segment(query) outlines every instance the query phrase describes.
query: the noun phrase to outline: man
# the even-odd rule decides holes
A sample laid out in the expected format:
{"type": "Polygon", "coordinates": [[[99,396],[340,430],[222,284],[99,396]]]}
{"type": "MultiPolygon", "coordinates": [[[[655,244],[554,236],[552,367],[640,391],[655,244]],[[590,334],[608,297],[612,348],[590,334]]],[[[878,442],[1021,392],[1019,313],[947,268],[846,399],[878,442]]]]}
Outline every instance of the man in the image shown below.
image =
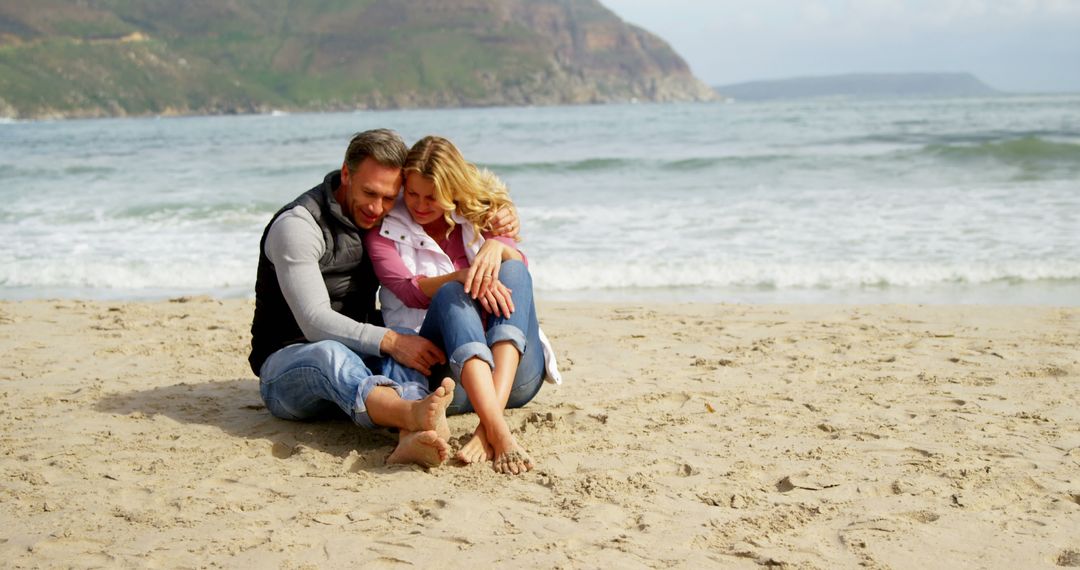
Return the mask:
{"type": "MultiPolygon", "coordinates": [[[[387,462],[436,466],[446,459],[449,449],[445,408],[453,399],[454,382],[447,378],[431,393],[426,381],[401,366],[429,375],[432,366],[445,362],[444,353],[427,339],[413,335],[402,335],[383,327],[374,303],[378,282],[362,244],[362,233],[378,224],[393,205],[403,182],[401,169],[408,151],[403,141],[393,130],[377,129],[355,134],[348,147],[342,168],[327,175],[324,181],[278,211],[265,229],[261,242],[249,364],[260,380],[260,392],[268,410],[278,418],[297,420],[313,419],[339,407],[361,426],[398,428],[400,441],[387,462]]],[[[501,232],[516,227],[516,215],[503,211],[497,224],[501,232]]]]}

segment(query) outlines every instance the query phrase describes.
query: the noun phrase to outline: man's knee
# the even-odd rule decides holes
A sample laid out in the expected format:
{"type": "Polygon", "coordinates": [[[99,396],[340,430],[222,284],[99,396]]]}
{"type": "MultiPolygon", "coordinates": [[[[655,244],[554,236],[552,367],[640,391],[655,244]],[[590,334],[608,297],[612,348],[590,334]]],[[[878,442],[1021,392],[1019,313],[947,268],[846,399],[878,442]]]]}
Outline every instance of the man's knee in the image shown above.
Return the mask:
{"type": "Polygon", "coordinates": [[[327,362],[332,362],[336,360],[356,356],[354,352],[342,343],[335,340],[325,340],[311,343],[308,349],[309,356],[316,360],[327,362]]]}
{"type": "Polygon", "coordinates": [[[360,355],[344,344],[335,340],[326,340],[308,344],[303,354],[294,365],[304,365],[319,369],[329,378],[336,378],[343,374],[366,376],[371,375],[372,370],[360,355]]]}

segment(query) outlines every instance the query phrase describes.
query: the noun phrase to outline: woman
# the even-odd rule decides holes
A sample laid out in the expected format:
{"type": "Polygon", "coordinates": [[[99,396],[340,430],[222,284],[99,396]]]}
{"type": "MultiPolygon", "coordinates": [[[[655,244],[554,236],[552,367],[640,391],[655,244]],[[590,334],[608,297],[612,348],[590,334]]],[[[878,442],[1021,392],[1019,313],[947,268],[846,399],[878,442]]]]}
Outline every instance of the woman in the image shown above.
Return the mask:
{"type": "Polygon", "coordinates": [[[525,257],[511,238],[493,237],[486,232],[488,215],[511,203],[506,188],[495,175],[466,162],[456,147],[445,138],[430,136],[416,142],[405,160],[405,190],[380,227],[369,232],[364,241],[381,283],[380,300],[386,326],[412,329],[445,349],[453,377],[464,390],[457,390],[447,413],[477,412],[480,421],[470,441],[458,452],[458,459],[467,463],[488,459],[498,472],[518,474],[534,467],[531,458],[517,443],[503,417],[503,410],[523,406],[537,394],[546,372],[551,382],[561,382],[550,346],[539,329],[525,257]],[[438,310],[428,311],[434,299],[438,310]]]}

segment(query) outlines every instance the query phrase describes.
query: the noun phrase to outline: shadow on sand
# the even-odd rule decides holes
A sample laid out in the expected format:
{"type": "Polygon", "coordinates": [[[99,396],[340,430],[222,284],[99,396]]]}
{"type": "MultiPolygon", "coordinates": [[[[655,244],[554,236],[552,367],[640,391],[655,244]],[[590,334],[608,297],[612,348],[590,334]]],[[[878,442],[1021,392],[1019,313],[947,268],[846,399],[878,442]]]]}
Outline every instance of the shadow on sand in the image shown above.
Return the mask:
{"type": "Polygon", "coordinates": [[[105,413],[124,415],[143,414],[147,416],[163,415],[183,424],[198,424],[214,426],[235,437],[271,442],[271,454],[280,459],[289,458],[301,446],[343,458],[355,450],[361,457],[352,467],[375,473],[389,473],[401,470],[401,466],[385,466],[384,462],[396,440],[395,435],[383,430],[370,431],[357,426],[342,412],[317,421],[299,422],[277,419],[267,411],[260,398],[257,379],[251,378],[218,380],[202,383],[183,383],[121,393],[106,394],[95,405],[96,410],[105,413]]]}

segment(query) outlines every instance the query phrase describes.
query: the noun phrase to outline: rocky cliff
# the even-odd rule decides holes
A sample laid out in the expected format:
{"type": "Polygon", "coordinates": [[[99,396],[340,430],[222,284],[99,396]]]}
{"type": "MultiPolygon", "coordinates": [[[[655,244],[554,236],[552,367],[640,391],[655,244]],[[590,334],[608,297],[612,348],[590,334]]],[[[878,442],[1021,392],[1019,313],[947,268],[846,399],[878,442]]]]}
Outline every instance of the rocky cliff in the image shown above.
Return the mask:
{"type": "Polygon", "coordinates": [[[18,118],[258,112],[274,109],[295,110],[599,103],[635,100],[658,101],[711,100],[717,95],[694,77],[683,60],[660,38],[624,22],[595,0],[141,0],[5,0],[0,6],[0,115],[18,118]]]}

